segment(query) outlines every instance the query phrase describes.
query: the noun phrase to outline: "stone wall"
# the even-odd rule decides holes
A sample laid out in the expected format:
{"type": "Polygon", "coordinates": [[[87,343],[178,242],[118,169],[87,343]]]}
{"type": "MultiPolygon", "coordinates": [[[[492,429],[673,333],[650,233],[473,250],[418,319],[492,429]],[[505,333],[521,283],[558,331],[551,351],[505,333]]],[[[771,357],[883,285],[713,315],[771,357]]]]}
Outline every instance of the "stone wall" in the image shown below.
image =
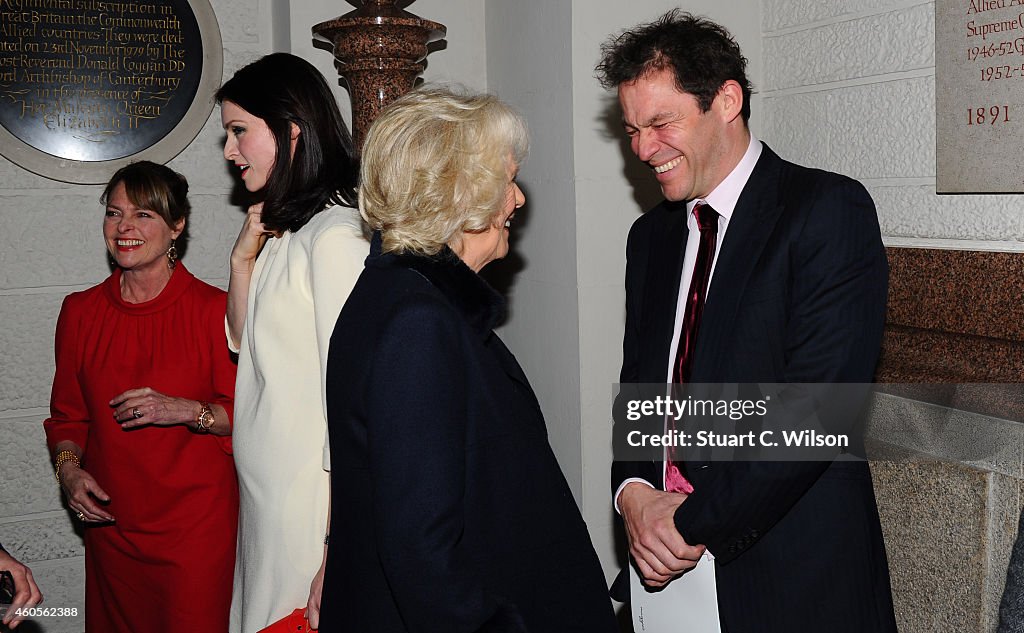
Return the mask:
{"type": "Polygon", "coordinates": [[[1024,199],[1014,195],[935,195],[934,3],[909,0],[763,0],[763,28],[764,80],[758,88],[765,101],[764,139],[783,156],[798,162],[844,173],[865,182],[876,202],[883,231],[888,246],[931,247],[989,251],[1024,252],[1024,199]]]}

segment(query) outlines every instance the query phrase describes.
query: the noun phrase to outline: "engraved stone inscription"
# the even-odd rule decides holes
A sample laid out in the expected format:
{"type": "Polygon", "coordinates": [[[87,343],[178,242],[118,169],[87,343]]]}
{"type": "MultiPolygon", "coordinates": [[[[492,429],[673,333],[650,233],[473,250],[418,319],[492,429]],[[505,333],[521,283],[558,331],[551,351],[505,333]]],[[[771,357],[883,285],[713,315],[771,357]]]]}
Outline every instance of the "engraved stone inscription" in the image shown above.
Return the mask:
{"type": "Polygon", "coordinates": [[[937,192],[942,193],[973,192],[1024,192],[1024,171],[1015,168],[1015,161],[1006,162],[1005,157],[1019,154],[1024,143],[1024,0],[936,0],[936,148],[937,192]]]}
{"type": "Polygon", "coordinates": [[[55,157],[80,161],[103,161],[135,155],[165,137],[184,117],[197,93],[203,68],[203,45],[198,23],[187,0],[116,1],[94,0],[0,0],[0,125],[22,142],[55,157]]]}

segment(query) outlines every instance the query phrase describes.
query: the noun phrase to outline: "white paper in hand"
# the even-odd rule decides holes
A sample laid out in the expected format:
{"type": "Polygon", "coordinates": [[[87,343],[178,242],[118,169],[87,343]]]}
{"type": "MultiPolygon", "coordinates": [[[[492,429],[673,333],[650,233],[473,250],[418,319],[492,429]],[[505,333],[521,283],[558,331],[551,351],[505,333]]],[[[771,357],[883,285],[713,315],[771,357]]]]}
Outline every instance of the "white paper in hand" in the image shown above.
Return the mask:
{"type": "Polygon", "coordinates": [[[630,565],[630,585],[633,626],[636,633],[721,633],[717,600],[714,558],[706,552],[695,568],[672,581],[669,585],[659,591],[651,592],[644,587],[633,565],[630,565]]]}

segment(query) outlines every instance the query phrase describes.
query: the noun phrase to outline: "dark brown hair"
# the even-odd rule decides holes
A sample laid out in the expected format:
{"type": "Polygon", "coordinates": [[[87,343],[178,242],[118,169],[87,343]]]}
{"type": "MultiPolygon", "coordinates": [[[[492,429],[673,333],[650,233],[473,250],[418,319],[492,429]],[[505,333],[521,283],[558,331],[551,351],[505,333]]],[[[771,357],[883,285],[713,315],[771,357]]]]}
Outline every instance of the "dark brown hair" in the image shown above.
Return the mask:
{"type": "Polygon", "coordinates": [[[702,111],[707,112],[724,83],[732,79],[739,84],[743,93],[742,117],[745,122],[749,120],[752,87],[746,75],[747,61],[733,37],[725,28],[707,19],[675,9],[666,13],[652,23],[639,25],[607,40],[601,47],[602,58],[596,68],[597,77],[604,87],[611,89],[661,70],[672,70],[678,90],[695,96],[702,111]]]}
{"type": "Polygon", "coordinates": [[[277,152],[274,166],[262,191],[257,194],[263,202],[262,221],[270,231],[299,230],[316,214],[331,204],[355,206],[358,162],[354,154],[352,139],[341,116],[334,96],[320,72],[306,60],[287,53],[275,53],[263,57],[239,70],[215,93],[218,103],[229,101],[264,121],[275,138],[277,152]],[[300,132],[293,155],[291,151],[291,124],[295,124],[300,132]]]}
{"type": "Polygon", "coordinates": [[[188,183],[184,176],[163,165],[147,161],[138,161],[121,168],[113,175],[103,191],[100,200],[105,206],[118,184],[124,183],[127,197],[136,207],[157,213],[173,231],[179,221],[188,219],[191,208],[188,199],[188,183]]]}

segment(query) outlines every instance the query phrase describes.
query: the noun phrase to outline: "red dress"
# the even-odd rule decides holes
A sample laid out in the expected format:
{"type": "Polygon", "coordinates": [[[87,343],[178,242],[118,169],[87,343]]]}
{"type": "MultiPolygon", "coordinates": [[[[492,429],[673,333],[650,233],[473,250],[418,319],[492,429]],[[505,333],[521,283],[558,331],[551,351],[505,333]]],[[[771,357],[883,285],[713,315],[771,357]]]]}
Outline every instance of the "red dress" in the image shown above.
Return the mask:
{"type": "Polygon", "coordinates": [[[238,494],[229,438],[195,434],[182,425],[165,427],[147,426],[125,432],[113,419],[109,399],[129,389],[148,386],[166,395],[217,403],[231,413],[236,369],[224,339],[225,293],[195,278],[179,263],[163,292],[151,301],[131,305],[120,298],[120,269],[99,285],[65,298],[56,331],[56,370],[51,398],[51,417],[44,423],[51,452],[58,441],[71,440],[83,449],[83,466],[112,498],[107,508],[117,522],[86,527],[86,630],[95,633],[223,633],[227,629],[234,566],[238,494]]]}

